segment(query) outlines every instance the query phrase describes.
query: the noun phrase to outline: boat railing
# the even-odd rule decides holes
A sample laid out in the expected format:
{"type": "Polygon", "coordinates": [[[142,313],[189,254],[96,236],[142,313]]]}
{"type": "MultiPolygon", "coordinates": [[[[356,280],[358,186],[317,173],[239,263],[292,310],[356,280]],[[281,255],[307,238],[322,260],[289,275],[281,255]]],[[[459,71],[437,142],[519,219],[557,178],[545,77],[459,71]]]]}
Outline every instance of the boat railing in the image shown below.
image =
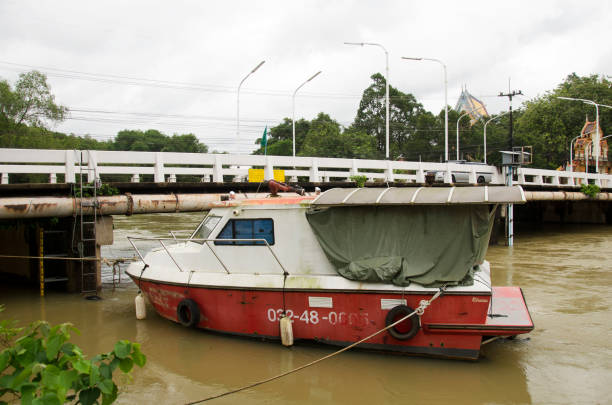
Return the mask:
{"type": "Polygon", "coordinates": [[[216,239],[194,238],[176,238],[174,234],[172,234],[173,238],[151,237],[134,237],[128,236],[127,238],[139,257],[146,266],[150,265],[145,260],[143,255],[137,247],[134,241],[158,241],[180,272],[186,271],[181,266],[177,260],[172,254],[164,242],[164,241],[187,242],[203,242],[209,249],[226,272],[227,274],[231,274],[228,267],[219,256],[210,244],[210,242],[222,242],[225,244],[229,242],[254,242],[258,245],[265,246],[271,254],[276,262],[282,270],[284,275],[289,275],[289,273],[280,261],[278,257],[272,249],[267,240],[262,238],[250,239],[216,239]]]}

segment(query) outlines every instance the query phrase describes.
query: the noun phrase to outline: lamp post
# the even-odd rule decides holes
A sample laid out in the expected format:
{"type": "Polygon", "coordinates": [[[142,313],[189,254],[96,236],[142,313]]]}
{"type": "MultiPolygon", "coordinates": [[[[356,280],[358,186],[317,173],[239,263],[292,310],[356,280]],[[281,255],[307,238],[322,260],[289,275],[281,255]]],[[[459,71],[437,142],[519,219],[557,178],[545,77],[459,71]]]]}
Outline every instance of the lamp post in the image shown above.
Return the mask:
{"type": "Polygon", "coordinates": [[[239,100],[240,90],[242,85],[247,78],[261,67],[265,62],[266,61],[262,61],[254,68],[243,78],[238,87],[237,94],[237,121],[236,132],[238,138],[239,136],[240,132],[240,105],[239,100]]]}
{"type": "Polygon", "coordinates": [[[430,58],[402,57],[402,59],[409,60],[415,60],[419,61],[422,60],[433,61],[438,63],[442,65],[443,69],[444,79],[444,94],[445,98],[444,104],[445,104],[444,108],[445,112],[445,161],[448,161],[449,157],[448,152],[448,113],[447,90],[447,68],[445,63],[438,59],[430,58]]]}
{"type": "Polygon", "coordinates": [[[349,45],[366,46],[364,45],[376,46],[380,48],[384,51],[386,60],[385,93],[385,107],[386,111],[385,116],[386,138],[385,137],[386,145],[386,159],[389,160],[389,55],[387,51],[383,45],[376,43],[367,43],[363,42],[359,43],[351,42],[344,42],[345,45],[349,45]]]}
{"type": "Polygon", "coordinates": [[[599,166],[600,144],[600,139],[599,110],[600,106],[607,108],[612,108],[612,106],[607,105],[599,104],[591,100],[584,99],[578,98],[564,97],[558,96],[555,98],[566,100],[574,101],[578,101],[595,106],[596,110],[596,127],[595,131],[596,133],[593,139],[595,142],[595,147],[594,152],[596,155],[595,162],[596,160],[596,173],[599,173],[599,166]]]}
{"type": "Polygon", "coordinates": [[[464,113],[465,114],[460,115],[457,121],[456,132],[456,160],[459,160],[459,123],[462,117],[463,117],[477,110],[482,108],[483,107],[478,107],[471,110],[464,113]]]}
{"type": "Polygon", "coordinates": [[[570,172],[573,172],[573,144],[575,140],[581,136],[582,135],[578,135],[571,140],[570,145],[570,172]]]}
{"type": "Polygon", "coordinates": [[[316,73],[301,84],[296,89],[293,94],[292,99],[292,136],[293,154],[294,159],[295,157],[295,98],[297,91],[307,83],[314,79],[318,75],[323,71],[319,71],[316,73]]]}
{"type": "Polygon", "coordinates": [[[487,149],[486,144],[487,146],[486,130],[488,123],[501,117],[509,113],[509,111],[507,111],[490,119],[485,123],[484,128],[484,134],[483,138],[484,148],[484,163],[486,164],[487,149]]]}

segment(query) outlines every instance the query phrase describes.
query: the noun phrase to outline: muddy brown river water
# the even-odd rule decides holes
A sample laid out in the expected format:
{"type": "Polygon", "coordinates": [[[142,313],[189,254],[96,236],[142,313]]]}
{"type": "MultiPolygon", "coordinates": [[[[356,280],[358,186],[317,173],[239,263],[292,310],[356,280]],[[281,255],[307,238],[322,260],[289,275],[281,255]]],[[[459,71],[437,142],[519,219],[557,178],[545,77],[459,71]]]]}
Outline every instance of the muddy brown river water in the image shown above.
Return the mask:
{"type": "MultiPolygon", "coordinates": [[[[523,288],[536,328],[532,333],[513,340],[498,340],[484,347],[482,358],[476,362],[454,361],[383,354],[354,350],[279,380],[210,402],[218,404],[251,403],[328,404],[610,404],[612,398],[612,226],[548,226],[527,228],[519,223],[514,247],[491,246],[486,257],[491,263],[494,285],[517,285],[523,288]]],[[[140,343],[149,360],[144,368],[136,370],[131,381],[121,378],[119,404],[179,404],[203,398],[278,374],[333,352],[332,347],[299,344],[289,349],[275,343],[225,336],[182,327],[156,315],[149,305],[145,321],[136,321],[133,301],[137,289],[125,275],[113,292],[110,268],[104,270],[104,287],[101,301],[88,301],[77,295],[49,292],[44,299],[39,298],[36,290],[1,286],[0,303],[7,306],[1,318],[12,317],[24,323],[37,319],[73,323],[82,333],[73,339],[90,355],[110,350],[115,341],[126,338],[140,343]]],[[[133,256],[125,235],[168,235],[168,231],[193,229],[203,214],[157,214],[115,218],[115,245],[102,249],[105,257],[133,256]]]]}

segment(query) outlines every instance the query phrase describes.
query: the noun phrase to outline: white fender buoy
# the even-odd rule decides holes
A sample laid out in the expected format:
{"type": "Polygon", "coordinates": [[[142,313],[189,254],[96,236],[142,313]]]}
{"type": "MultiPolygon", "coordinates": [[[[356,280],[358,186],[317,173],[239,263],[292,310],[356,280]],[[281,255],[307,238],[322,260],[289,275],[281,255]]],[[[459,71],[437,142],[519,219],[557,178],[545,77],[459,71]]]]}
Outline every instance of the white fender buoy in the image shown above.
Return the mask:
{"type": "Polygon", "coordinates": [[[292,322],[290,318],[285,316],[280,319],[280,329],[281,341],[283,345],[288,347],[293,345],[293,339],[292,322]]]}
{"type": "Polygon", "coordinates": [[[141,292],[139,291],[135,299],[136,319],[141,320],[146,319],[146,309],[144,297],[143,297],[141,292]]]}

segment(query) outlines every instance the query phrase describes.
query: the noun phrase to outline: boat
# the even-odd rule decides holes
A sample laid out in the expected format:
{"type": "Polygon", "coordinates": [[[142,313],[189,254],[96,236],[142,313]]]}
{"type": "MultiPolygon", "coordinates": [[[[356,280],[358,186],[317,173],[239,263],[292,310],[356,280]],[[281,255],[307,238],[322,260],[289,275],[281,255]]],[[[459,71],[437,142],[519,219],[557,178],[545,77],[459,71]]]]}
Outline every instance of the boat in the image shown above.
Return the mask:
{"type": "Polygon", "coordinates": [[[283,194],[277,197],[230,199],[216,202],[189,238],[129,238],[141,259],[128,267],[127,272],[159,315],[188,327],[267,340],[281,340],[283,319],[295,341],[311,341],[340,346],[347,346],[388,328],[360,344],[360,348],[399,353],[474,360],[479,358],[483,344],[500,337],[511,337],[532,331],[534,326],[521,289],[514,286],[491,286],[490,264],[484,260],[498,205],[526,203],[524,192],[520,186],[435,187],[334,188],[317,195],[283,194]],[[158,247],[143,255],[136,246],[144,240],[153,241],[158,247]]]}

